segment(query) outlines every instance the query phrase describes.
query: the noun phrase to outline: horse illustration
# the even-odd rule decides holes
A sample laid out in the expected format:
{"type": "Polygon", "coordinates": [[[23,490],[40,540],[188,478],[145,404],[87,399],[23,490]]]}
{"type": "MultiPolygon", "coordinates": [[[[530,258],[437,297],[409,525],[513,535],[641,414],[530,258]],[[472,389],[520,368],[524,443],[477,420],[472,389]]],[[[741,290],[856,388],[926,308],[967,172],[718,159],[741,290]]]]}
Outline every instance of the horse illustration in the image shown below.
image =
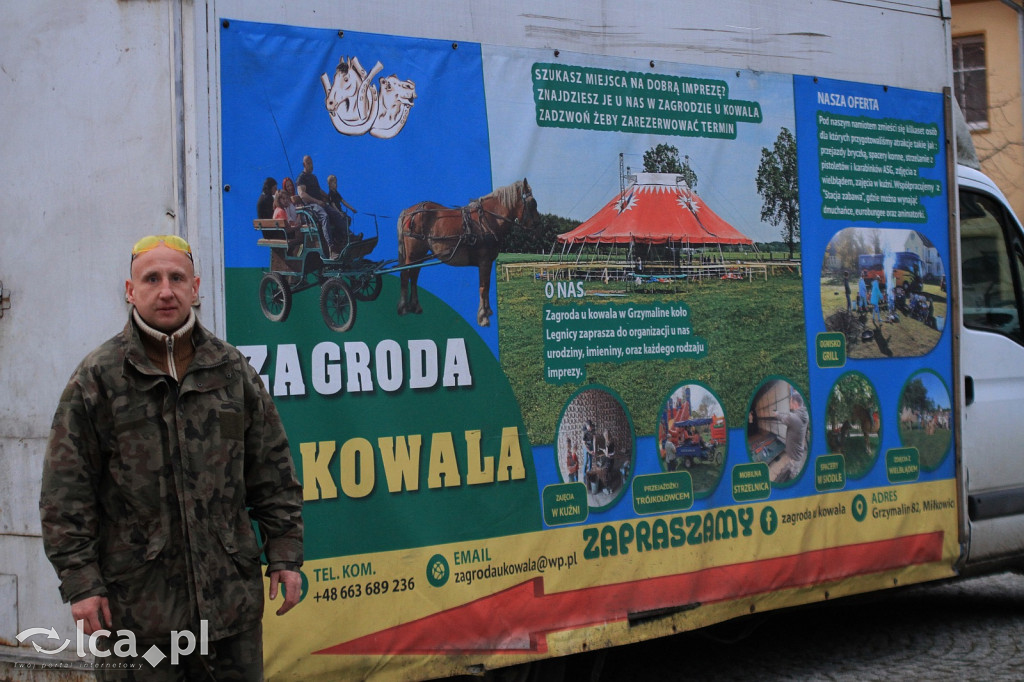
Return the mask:
{"type": "Polygon", "coordinates": [[[373,77],[383,69],[383,65],[378,61],[370,72],[366,71],[355,56],[346,61],[342,56],[336,69],[333,83],[324,73],[320,78],[325,91],[325,105],[337,130],[348,135],[362,135],[369,131],[378,116],[378,92],[372,85],[373,77]]]}
{"type": "Polygon", "coordinates": [[[399,80],[395,74],[379,78],[379,91],[372,81],[384,67],[378,60],[369,72],[361,64],[355,56],[346,60],[343,56],[339,61],[333,80],[326,74],[320,75],[325,94],[325,106],[337,131],[345,135],[356,136],[369,133],[375,137],[386,139],[396,136],[404,126],[416,96],[415,83],[411,80],[399,80]]]}
{"type": "Polygon", "coordinates": [[[415,83],[411,80],[401,81],[394,75],[379,79],[380,87],[379,111],[375,122],[370,131],[372,136],[382,139],[388,139],[394,137],[404,126],[416,98],[415,83]]]}
{"type": "MultiPolygon", "coordinates": [[[[529,229],[537,223],[539,217],[536,202],[526,178],[520,181],[501,187],[463,207],[450,208],[431,201],[420,202],[402,211],[398,219],[398,260],[400,266],[423,264],[431,256],[448,265],[477,267],[479,275],[479,303],[477,322],[479,326],[489,326],[492,313],[489,303],[491,269],[506,234],[516,225],[529,229]]],[[[418,300],[417,281],[420,267],[413,267],[401,270],[401,293],[398,309],[399,314],[423,312],[418,300]]]]}

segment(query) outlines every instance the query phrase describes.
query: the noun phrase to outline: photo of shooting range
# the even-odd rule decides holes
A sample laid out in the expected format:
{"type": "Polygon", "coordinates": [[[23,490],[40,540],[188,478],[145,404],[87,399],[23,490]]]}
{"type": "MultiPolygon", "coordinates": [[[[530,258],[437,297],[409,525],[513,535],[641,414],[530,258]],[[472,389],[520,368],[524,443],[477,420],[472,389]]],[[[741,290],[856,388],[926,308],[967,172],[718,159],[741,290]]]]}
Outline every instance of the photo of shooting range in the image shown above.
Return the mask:
{"type": "Polygon", "coordinates": [[[809,447],[809,416],[803,395],[790,383],[782,379],[772,378],[763,383],[754,396],[748,409],[747,426],[747,447],[752,461],[767,463],[769,471],[769,478],[773,484],[784,484],[798,479],[805,469],[809,447]]]}

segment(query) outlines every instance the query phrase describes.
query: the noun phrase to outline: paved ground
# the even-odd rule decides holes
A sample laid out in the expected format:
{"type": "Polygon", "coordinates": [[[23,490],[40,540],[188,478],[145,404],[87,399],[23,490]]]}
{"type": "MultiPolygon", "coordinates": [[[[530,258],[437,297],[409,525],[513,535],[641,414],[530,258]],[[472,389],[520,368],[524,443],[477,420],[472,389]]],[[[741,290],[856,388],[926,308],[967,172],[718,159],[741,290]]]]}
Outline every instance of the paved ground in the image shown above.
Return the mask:
{"type": "MultiPolygon", "coordinates": [[[[1002,574],[988,577],[940,585],[914,587],[768,614],[707,631],[682,634],[607,651],[559,659],[564,667],[501,670],[487,679],[503,682],[656,682],[750,681],[925,682],[1024,680],[1024,575],[1002,574]]],[[[0,664],[0,680],[36,681],[44,679],[34,674],[22,676],[0,664]]],[[[474,682],[483,678],[454,678],[474,682]]]]}
{"type": "Polygon", "coordinates": [[[929,587],[915,587],[866,598],[857,598],[772,614],[750,624],[753,630],[747,637],[731,643],[713,635],[728,636],[738,634],[737,628],[701,633],[688,633],[608,651],[598,678],[601,682],[644,680],[732,681],[811,680],[858,682],[905,680],[1024,680],[1024,575],[1003,574],[989,577],[929,587]]]}

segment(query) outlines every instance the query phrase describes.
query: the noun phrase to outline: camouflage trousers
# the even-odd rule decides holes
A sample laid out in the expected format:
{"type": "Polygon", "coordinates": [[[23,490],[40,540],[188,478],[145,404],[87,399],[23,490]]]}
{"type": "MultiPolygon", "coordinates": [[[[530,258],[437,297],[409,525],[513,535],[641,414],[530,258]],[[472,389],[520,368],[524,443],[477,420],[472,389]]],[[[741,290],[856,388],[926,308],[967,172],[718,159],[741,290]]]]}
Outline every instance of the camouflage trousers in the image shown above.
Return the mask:
{"type": "Polygon", "coordinates": [[[202,681],[227,682],[261,682],[263,677],[262,626],[258,625],[251,629],[226,638],[209,642],[206,655],[201,655],[198,645],[192,654],[179,657],[177,664],[172,664],[169,657],[165,657],[156,666],[152,666],[141,657],[154,643],[159,648],[166,649],[167,641],[155,642],[138,642],[139,657],[117,659],[113,656],[105,659],[97,659],[95,674],[98,681],[105,682],[198,682],[202,681]]]}

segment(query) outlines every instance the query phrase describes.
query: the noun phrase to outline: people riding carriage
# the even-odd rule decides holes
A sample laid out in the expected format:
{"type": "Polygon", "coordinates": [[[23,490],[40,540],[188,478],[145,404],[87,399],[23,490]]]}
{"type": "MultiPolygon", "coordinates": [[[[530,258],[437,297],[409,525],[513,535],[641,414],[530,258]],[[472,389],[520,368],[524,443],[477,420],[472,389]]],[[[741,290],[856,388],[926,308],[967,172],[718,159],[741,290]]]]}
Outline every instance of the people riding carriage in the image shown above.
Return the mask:
{"type": "Polygon", "coordinates": [[[314,223],[325,245],[324,256],[331,259],[338,258],[349,242],[362,241],[362,233],[354,234],[350,231],[351,217],[341,209],[342,205],[354,214],[356,210],[337,193],[337,182],[335,176],[329,176],[335,180],[329,183],[331,191],[325,193],[313,171],[312,159],[308,155],[303,158],[303,171],[294,183],[290,177],[283,178],[280,191],[274,178],[267,177],[258,206],[258,217],[263,220],[272,218],[276,209],[283,208],[287,215],[276,218],[287,221],[288,227],[300,227],[301,223],[296,209],[301,207],[314,223]],[[276,196],[283,191],[284,201],[276,196]],[[263,196],[270,193],[269,202],[263,196]]]}
{"type": "Polygon", "coordinates": [[[332,259],[338,258],[348,243],[362,240],[363,234],[353,234],[350,230],[351,218],[326,202],[317,199],[310,194],[304,184],[298,184],[298,195],[304,208],[310,212],[315,218],[328,246],[328,257],[332,259]]]}

